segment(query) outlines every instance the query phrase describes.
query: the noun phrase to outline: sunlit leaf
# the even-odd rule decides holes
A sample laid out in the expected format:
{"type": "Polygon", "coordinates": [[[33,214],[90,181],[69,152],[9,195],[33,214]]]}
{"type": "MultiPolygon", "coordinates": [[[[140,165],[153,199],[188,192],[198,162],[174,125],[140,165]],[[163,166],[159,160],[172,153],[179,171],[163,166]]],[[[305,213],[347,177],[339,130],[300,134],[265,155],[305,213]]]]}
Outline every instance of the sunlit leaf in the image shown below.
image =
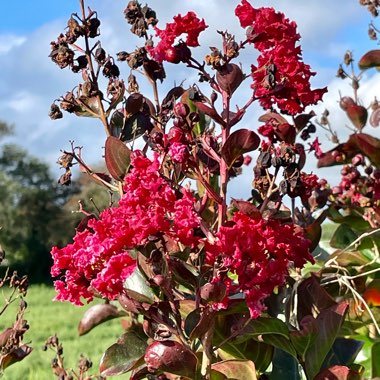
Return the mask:
{"type": "Polygon", "coordinates": [[[256,373],[255,364],[251,361],[245,360],[227,360],[216,363],[212,364],[212,369],[222,373],[228,378],[239,380],[257,380],[256,373]]]}
{"type": "Polygon", "coordinates": [[[108,348],[103,355],[100,361],[100,371],[102,376],[111,376],[123,374],[131,370],[141,359],[144,356],[147,345],[146,338],[142,332],[136,328],[133,328],[123,334],[119,341],[108,348]]]}
{"type": "Polygon", "coordinates": [[[285,323],[278,319],[272,318],[267,318],[261,317],[257,319],[250,321],[242,330],[236,338],[236,343],[242,342],[250,338],[256,339],[264,342],[287,352],[295,357],[297,356],[296,352],[290,340],[289,333],[288,329],[285,323]]]}
{"type": "Polygon", "coordinates": [[[127,148],[125,144],[117,138],[112,136],[109,136],[106,141],[105,146],[105,160],[107,168],[113,178],[120,181],[123,179],[130,165],[130,158],[131,152],[129,148],[127,148]]]}
{"type": "Polygon", "coordinates": [[[317,325],[318,333],[313,345],[307,350],[305,357],[305,369],[308,377],[312,379],[315,377],[320,370],[326,356],[330,350],[342,324],[348,307],[348,303],[339,303],[341,304],[334,305],[326,309],[322,310],[316,319],[317,325]]]}
{"type": "Polygon", "coordinates": [[[153,303],[155,299],[154,293],[148,284],[147,281],[138,268],[136,267],[130,276],[128,276],[124,283],[124,289],[127,295],[131,298],[139,302],[149,303],[153,303]]]}
{"type": "Polygon", "coordinates": [[[227,140],[224,144],[222,148],[222,155],[226,162],[229,168],[232,167],[233,163],[243,154],[257,149],[260,143],[260,139],[256,133],[250,130],[246,129],[239,129],[230,135],[227,140]]]}
{"type": "Polygon", "coordinates": [[[380,51],[379,49],[375,49],[367,52],[361,57],[358,63],[359,68],[362,70],[375,67],[379,67],[380,65],[380,51]]]}
{"type": "Polygon", "coordinates": [[[112,319],[117,318],[126,314],[118,310],[116,306],[109,304],[98,304],[89,308],[84,314],[78,325],[78,333],[80,336],[85,334],[92,330],[93,328],[102,323],[112,319]]]}

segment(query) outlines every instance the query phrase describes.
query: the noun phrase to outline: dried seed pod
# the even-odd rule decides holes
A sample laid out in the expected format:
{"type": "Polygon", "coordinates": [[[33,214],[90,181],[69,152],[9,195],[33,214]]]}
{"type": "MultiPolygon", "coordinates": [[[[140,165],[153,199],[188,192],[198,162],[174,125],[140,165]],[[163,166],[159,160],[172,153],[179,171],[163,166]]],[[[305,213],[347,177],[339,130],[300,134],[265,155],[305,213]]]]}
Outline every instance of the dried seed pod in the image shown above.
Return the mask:
{"type": "Polygon", "coordinates": [[[59,107],[59,106],[54,103],[53,103],[50,108],[49,116],[52,120],[56,120],[62,118],[63,116],[62,112],[59,107]]]}

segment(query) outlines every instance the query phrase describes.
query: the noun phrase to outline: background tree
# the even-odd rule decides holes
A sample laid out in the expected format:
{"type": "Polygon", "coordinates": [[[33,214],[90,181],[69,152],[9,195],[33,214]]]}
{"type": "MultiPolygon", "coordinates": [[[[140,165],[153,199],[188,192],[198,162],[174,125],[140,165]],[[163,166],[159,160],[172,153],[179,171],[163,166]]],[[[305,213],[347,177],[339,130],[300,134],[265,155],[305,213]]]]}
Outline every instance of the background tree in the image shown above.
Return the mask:
{"type": "MultiPolygon", "coordinates": [[[[49,253],[51,246],[56,244],[61,245],[65,244],[69,241],[75,226],[75,221],[68,209],[64,207],[71,195],[78,192],[78,187],[60,187],[50,173],[48,165],[36,157],[31,156],[21,147],[17,145],[3,142],[0,147],[0,243],[8,254],[7,263],[13,268],[18,269],[23,273],[27,273],[31,281],[45,281],[50,279],[51,258],[49,253]]],[[[0,123],[0,140],[12,134],[14,128],[4,123],[0,123]]]]}

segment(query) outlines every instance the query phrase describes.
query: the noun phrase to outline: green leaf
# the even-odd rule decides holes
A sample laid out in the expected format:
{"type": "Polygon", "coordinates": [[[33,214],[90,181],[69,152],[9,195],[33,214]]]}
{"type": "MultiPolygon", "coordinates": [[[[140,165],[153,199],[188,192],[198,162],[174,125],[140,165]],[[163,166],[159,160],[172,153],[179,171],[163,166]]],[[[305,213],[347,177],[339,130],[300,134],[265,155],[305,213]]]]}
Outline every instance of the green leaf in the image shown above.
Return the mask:
{"type": "Polygon", "coordinates": [[[130,276],[125,280],[124,284],[124,288],[127,295],[131,298],[139,302],[143,302],[151,304],[155,301],[155,295],[153,291],[147,283],[145,278],[137,267],[136,267],[130,276]]]}
{"type": "Polygon", "coordinates": [[[288,329],[285,323],[278,319],[274,318],[266,318],[262,317],[255,320],[250,321],[236,338],[236,342],[239,343],[244,341],[250,338],[260,341],[264,342],[287,352],[291,355],[295,357],[298,355],[290,340],[289,333],[288,329]]]}
{"type": "Polygon", "coordinates": [[[344,320],[345,315],[348,308],[348,304],[344,302],[330,307],[321,311],[316,320],[318,329],[318,333],[313,345],[307,350],[305,357],[305,370],[308,378],[313,379],[320,370],[323,363],[335,340],[341,326],[344,320]]]}
{"type": "Polygon", "coordinates": [[[221,153],[229,168],[231,168],[236,159],[237,159],[243,154],[257,149],[260,143],[260,139],[256,133],[250,130],[246,129],[239,129],[231,134],[223,145],[221,153]]]}
{"type": "Polygon", "coordinates": [[[301,322],[301,330],[297,331],[290,331],[290,339],[297,352],[297,354],[301,357],[303,362],[305,359],[305,355],[310,346],[313,345],[318,333],[316,320],[311,316],[306,316],[301,322]]]}
{"type": "Polygon", "coordinates": [[[150,131],[154,128],[150,120],[149,116],[142,112],[137,112],[126,119],[122,130],[120,139],[124,142],[128,142],[132,141],[143,135],[146,131],[150,131]]]}
{"type": "Polygon", "coordinates": [[[257,380],[256,373],[255,364],[251,361],[245,360],[227,360],[212,364],[212,369],[217,371],[223,374],[228,378],[236,380],[257,380]]]}
{"type": "Polygon", "coordinates": [[[223,360],[230,360],[235,359],[250,360],[255,363],[256,370],[260,372],[264,372],[268,367],[272,360],[274,349],[274,347],[268,344],[251,339],[251,340],[245,342],[240,344],[235,344],[231,341],[227,341],[222,347],[217,350],[218,356],[223,360]]]}
{"type": "Polygon", "coordinates": [[[141,331],[140,331],[135,328],[124,333],[117,343],[114,344],[107,349],[100,360],[100,367],[99,369],[102,376],[111,376],[123,374],[129,371],[139,364],[141,358],[144,356],[147,345],[146,338],[141,331]]]}
{"type": "Polygon", "coordinates": [[[354,241],[356,240],[358,236],[355,233],[347,224],[341,224],[335,231],[332,238],[331,239],[330,244],[333,248],[337,248],[344,249],[354,241]]]}
{"type": "Polygon", "coordinates": [[[87,333],[93,329],[93,328],[102,323],[112,319],[117,318],[126,314],[118,310],[116,306],[109,304],[98,304],[89,308],[84,314],[78,325],[78,331],[79,337],[87,333]]]}
{"type": "Polygon", "coordinates": [[[228,380],[228,379],[225,375],[220,372],[213,369],[211,371],[211,375],[210,379],[213,380],[228,380]]]}
{"type": "Polygon", "coordinates": [[[274,355],[272,363],[273,368],[271,373],[269,377],[270,380],[300,380],[301,378],[299,372],[299,368],[297,360],[293,357],[287,353],[279,349],[275,349],[274,355]]]}
{"type": "Polygon", "coordinates": [[[327,355],[323,364],[323,367],[326,368],[336,365],[348,366],[352,364],[364,345],[364,342],[359,340],[343,338],[337,337],[331,349],[327,355]]]}
{"type": "Polygon", "coordinates": [[[117,138],[113,136],[109,136],[105,143],[105,160],[107,168],[112,177],[117,180],[122,181],[127,172],[130,165],[130,160],[131,152],[129,148],[121,141],[117,138]]]}
{"type": "Polygon", "coordinates": [[[380,342],[375,342],[377,343],[374,343],[371,350],[372,362],[372,378],[379,377],[380,377],[380,342]]]}
{"type": "Polygon", "coordinates": [[[124,123],[124,116],[123,112],[119,111],[120,110],[115,110],[112,114],[111,118],[110,119],[110,123],[111,135],[115,137],[116,137],[120,136],[124,123]]]}

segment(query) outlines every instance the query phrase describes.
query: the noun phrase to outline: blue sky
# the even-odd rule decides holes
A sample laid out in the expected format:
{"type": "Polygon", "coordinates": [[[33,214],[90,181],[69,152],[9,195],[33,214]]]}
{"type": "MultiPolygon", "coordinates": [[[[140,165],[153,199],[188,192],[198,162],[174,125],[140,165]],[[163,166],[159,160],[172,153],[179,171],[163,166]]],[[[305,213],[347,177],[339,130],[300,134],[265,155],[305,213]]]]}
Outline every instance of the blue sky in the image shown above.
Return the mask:
{"type": "Polygon", "coordinates": [[[53,19],[62,17],[64,15],[69,14],[77,7],[78,1],[76,0],[37,0],[33,1],[29,0],[22,0],[18,1],[2,1],[0,4],[0,11],[3,16],[0,25],[0,33],[5,33],[26,34],[40,27],[42,24],[51,22],[53,19]]]}
{"type": "MultiPolygon", "coordinates": [[[[66,70],[61,70],[52,63],[48,57],[50,51],[49,44],[63,31],[72,12],[78,12],[79,0],[22,0],[13,2],[2,0],[0,4],[2,19],[0,26],[0,119],[15,124],[17,133],[15,141],[51,164],[54,171],[59,171],[54,165],[60,149],[69,147],[68,141],[74,139],[77,144],[86,146],[84,153],[90,162],[96,162],[101,159],[104,137],[102,128],[96,120],[79,119],[66,115],[61,121],[53,122],[47,116],[51,102],[78,84],[81,78],[66,70]]],[[[335,78],[335,72],[346,50],[352,48],[358,59],[367,49],[376,48],[376,43],[367,39],[367,28],[371,18],[369,13],[354,0],[258,0],[251,3],[257,6],[273,6],[280,9],[297,22],[302,38],[301,42],[305,60],[319,74],[313,79],[316,87],[329,86],[330,90],[325,104],[315,108],[321,112],[326,106],[332,111],[337,108],[338,92],[350,95],[349,85],[335,78]]],[[[161,26],[176,14],[194,10],[210,25],[209,32],[201,37],[202,48],[197,49],[194,54],[201,58],[207,53],[208,46],[218,46],[220,40],[213,31],[227,29],[238,36],[244,33],[232,15],[238,0],[184,0],[180,1],[152,0],[148,4],[157,11],[161,26]]],[[[86,4],[97,10],[102,23],[102,44],[111,55],[121,50],[133,50],[139,41],[130,37],[129,26],[124,20],[123,10],[128,1],[112,0],[87,0],[86,4]]],[[[181,82],[185,77],[187,86],[196,80],[196,76],[173,65],[167,67],[169,77],[166,87],[181,82]]],[[[370,86],[365,79],[360,94],[366,106],[375,94],[375,86],[370,86]]],[[[341,111],[331,118],[339,129],[348,123],[341,111]]],[[[250,128],[257,128],[258,124],[254,122],[260,114],[256,107],[249,116],[250,128]]],[[[240,59],[244,67],[248,68],[253,56],[248,54],[240,59]]],[[[125,65],[121,66],[124,78],[129,74],[125,65]]],[[[376,73],[375,78],[379,85],[380,81],[376,73]]]]}

